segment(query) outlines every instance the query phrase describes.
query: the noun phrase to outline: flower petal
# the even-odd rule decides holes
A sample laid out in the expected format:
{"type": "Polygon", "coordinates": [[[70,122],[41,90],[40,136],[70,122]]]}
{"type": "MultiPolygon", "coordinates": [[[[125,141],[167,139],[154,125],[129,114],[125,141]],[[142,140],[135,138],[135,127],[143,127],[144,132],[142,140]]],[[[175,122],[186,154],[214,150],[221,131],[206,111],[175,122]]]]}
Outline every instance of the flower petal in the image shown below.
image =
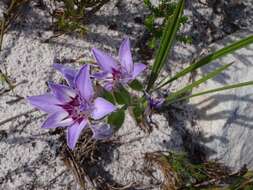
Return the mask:
{"type": "Polygon", "coordinates": [[[69,148],[73,150],[74,149],[80,135],[83,129],[87,127],[88,126],[87,124],[88,120],[84,119],[80,124],[77,122],[75,123],[67,129],[67,144],[69,148]]]}
{"type": "Polygon", "coordinates": [[[77,75],[75,79],[75,84],[77,88],[78,89],[80,94],[86,101],[90,101],[91,99],[94,95],[93,87],[92,86],[92,82],[90,78],[89,70],[89,65],[84,65],[80,70],[77,75]]]}
{"type": "Polygon", "coordinates": [[[99,80],[105,79],[108,75],[108,72],[96,72],[98,73],[94,73],[93,76],[95,78],[99,80]]]}
{"type": "Polygon", "coordinates": [[[114,89],[114,85],[113,81],[107,81],[105,82],[104,82],[103,86],[105,90],[109,91],[110,92],[114,89]]]}
{"type": "Polygon", "coordinates": [[[93,136],[92,137],[97,140],[100,140],[109,138],[113,135],[113,131],[109,124],[105,124],[101,125],[94,125],[90,127],[93,133],[93,136]]]}
{"type": "Polygon", "coordinates": [[[98,64],[102,69],[103,71],[111,73],[112,72],[112,68],[117,69],[118,65],[117,67],[117,62],[114,58],[110,56],[98,49],[94,48],[92,50],[94,57],[96,60],[98,64]]]}
{"type": "Polygon", "coordinates": [[[119,56],[120,62],[123,68],[125,68],[128,73],[132,73],[133,69],[133,62],[131,52],[130,42],[129,38],[125,38],[121,44],[119,51],[119,56]]]}
{"type": "Polygon", "coordinates": [[[161,108],[163,103],[164,103],[165,99],[163,98],[152,98],[154,99],[150,98],[149,100],[149,104],[151,108],[157,109],[161,108]]]}
{"type": "Polygon", "coordinates": [[[64,111],[59,111],[61,112],[57,112],[52,114],[48,116],[47,120],[43,123],[42,128],[48,128],[65,127],[73,124],[74,122],[72,118],[68,117],[68,113],[64,111]]]}
{"type": "Polygon", "coordinates": [[[57,99],[63,103],[66,103],[71,101],[76,95],[75,90],[67,86],[63,85],[56,84],[49,82],[48,85],[57,99]]]}
{"type": "Polygon", "coordinates": [[[98,72],[93,75],[97,80],[101,80],[99,81],[101,85],[101,87],[102,85],[104,89],[108,91],[112,91],[114,86],[114,83],[112,74],[107,72],[98,72]]]}
{"type": "Polygon", "coordinates": [[[62,103],[51,94],[49,93],[46,94],[37,96],[33,96],[27,97],[27,101],[28,100],[30,104],[39,109],[45,112],[50,113],[55,112],[61,110],[61,107],[59,106],[57,106],[61,104],[62,103]]]}
{"type": "Polygon", "coordinates": [[[76,70],[69,67],[65,66],[64,65],[55,63],[56,64],[53,64],[54,69],[55,69],[62,73],[62,74],[65,78],[70,86],[73,87],[74,87],[74,79],[77,73],[77,71],[76,70]]]}
{"type": "Polygon", "coordinates": [[[141,63],[138,63],[134,64],[134,67],[132,75],[132,79],[134,79],[142,72],[146,69],[146,65],[141,63]]]}
{"type": "Polygon", "coordinates": [[[115,106],[111,103],[108,101],[104,99],[99,97],[100,98],[96,98],[94,102],[94,109],[92,113],[92,118],[96,120],[99,119],[100,119],[107,115],[116,110],[116,106],[115,106]]]}

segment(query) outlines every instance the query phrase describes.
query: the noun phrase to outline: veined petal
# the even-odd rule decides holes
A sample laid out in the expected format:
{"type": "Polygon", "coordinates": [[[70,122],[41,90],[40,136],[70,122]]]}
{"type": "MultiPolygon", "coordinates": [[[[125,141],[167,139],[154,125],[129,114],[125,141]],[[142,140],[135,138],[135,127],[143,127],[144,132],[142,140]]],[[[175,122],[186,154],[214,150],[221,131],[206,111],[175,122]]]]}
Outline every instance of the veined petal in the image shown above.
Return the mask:
{"type": "Polygon", "coordinates": [[[72,125],[73,126],[68,127],[67,132],[67,144],[69,148],[73,150],[74,149],[80,135],[83,129],[87,127],[87,124],[88,120],[84,119],[80,124],[77,122],[72,125]]]}
{"type": "Polygon", "coordinates": [[[132,75],[128,74],[129,73],[125,73],[122,75],[122,79],[121,77],[120,83],[124,86],[128,84],[129,82],[133,80],[133,79],[132,75]]]}
{"type": "Polygon", "coordinates": [[[113,90],[114,85],[113,81],[107,81],[103,83],[103,85],[104,89],[110,92],[113,90]]]}
{"type": "Polygon", "coordinates": [[[94,95],[94,91],[92,86],[92,82],[90,78],[89,70],[89,65],[84,65],[80,70],[77,75],[75,79],[75,84],[77,88],[78,89],[80,94],[86,101],[90,101],[91,99],[94,95]]]}
{"type": "Polygon", "coordinates": [[[99,119],[100,119],[107,115],[116,110],[116,106],[115,106],[111,103],[108,101],[104,99],[99,97],[100,98],[96,98],[94,102],[94,109],[92,113],[92,118],[96,120],[99,119]]]}
{"type": "Polygon", "coordinates": [[[128,73],[132,73],[133,69],[133,62],[131,52],[130,42],[129,38],[125,38],[121,44],[119,51],[119,56],[120,62],[122,67],[125,68],[128,73]]]}
{"type": "Polygon", "coordinates": [[[76,95],[75,90],[67,86],[63,85],[56,84],[49,82],[48,84],[53,93],[57,99],[63,103],[66,103],[71,101],[76,95]]]}
{"type": "Polygon", "coordinates": [[[74,122],[72,118],[68,117],[68,113],[64,111],[59,111],[61,112],[56,112],[48,116],[47,120],[43,123],[42,128],[48,128],[65,127],[73,124],[74,122]]]}
{"type": "Polygon", "coordinates": [[[102,69],[103,71],[111,73],[112,72],[112,68],[116,69],[118,68],[117,63],[117,61],[112,57],[98,49],[94,48],[92,50],[94,57],[96,60],[98,64],[102,69]]]}
{"type": "Polygon", "coordinates": [[[132,79],[134,79],[142,72],[146,69],[146,65],[141,63],[138,63],[134,64],[134,67],[132,75],[132,79]]]}
{"type": "Polygon", "coordinates": [[[104,79],[108,76],[108,72],[96,72],[98,73],[94,73],[93,76],[95,78],[99,80],[104,79]]]}
{"type": "Polygon", "coordinates": [[[64,65],[55,63],[56,64],[53,64],[54,69],[55,69],[62,73],[62,74],[65,78],[68,83],[71,87],[74,87],[74,79],[77,73],[77,71],[75,69],[65,66],[64,65]]]}
{"type": "Polygon", "coordinates": [[[105,124],[101,125],[94,125],[90,127],[93,133],[93,136],[92,137],[97,140],[100,140],[109,138],[113,135],[113,131],[111,127],[109,126],[111,125],[105,124]]]}
{"type": "Polygon", "coordinates": [[[53,94],[48,93],[43,95],[33,96],[27,97],[27,101],[28,100],[30,104],[39,109],[45,112],[50,113],[58,111],[62,109],[59,105],[62,103],[52,95],[53,94]]]}
{"type": "Polygon", "coordinates": [[[112,91],[114,83],[113,79],[113,75],[111,73],[103,72],[98,72],[94,74],[93,73],[93,78],[94,76],[97,80],[101,80],[99,81],[101,85],[104,89],[108,91],[112,91]]]}

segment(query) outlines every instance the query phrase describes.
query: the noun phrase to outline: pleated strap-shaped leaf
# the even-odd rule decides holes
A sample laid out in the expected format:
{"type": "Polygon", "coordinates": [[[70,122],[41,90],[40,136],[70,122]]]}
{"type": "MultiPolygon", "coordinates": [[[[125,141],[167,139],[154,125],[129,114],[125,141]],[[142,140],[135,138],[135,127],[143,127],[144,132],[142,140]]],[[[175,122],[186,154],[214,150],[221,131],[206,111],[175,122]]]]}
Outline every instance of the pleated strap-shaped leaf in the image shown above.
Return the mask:
{"type": "Polygon", "coordinates": [[[252,43],[253,43],[253,35],[250,36],[245,38],[234,43],[215,52],[210,54],[184,69],[171,78],[169,77],[166,78],[161,81],[156,88],[157,89],[158,89],[170,83],[187,74],[194,71],[199,68],[210,63],[211,62],[226,55],[231,53],[235,51],[252,43]]]}
{"type": "Polygon", "coordinates": [[[147,90],[148,91],[151,89],[155,82],[161,70],[165,64],[167,60],[169,54],[174,40],[175,40],[176,34],[179,28],[180,24],[180,20],[183,13],[183,11],[185,0],[180,0],[174,13],[172,17],[167,19],[164,31],[160,42],[160,46],[156,54],[155,61],[152,67],[151,75],[150,75],[148,83],[147,90]]]}
{"type": "Polygon", "coordinates": [[[234,63],[232,61],[232,63],[222,66],[209,73],[200,79],[196,81],[195,80],[192,84],[188,85],[180,90],[179,90],[176,92],[169,95],[166,99],[167,102],[170,102],[179,97],[181,97],[181,95],[187,92],[192,91],[192,89],[196,87],[210,79],[213,78],[218,75],[229,67],[234,63]]]}
{"type": "Polygon", "coordinates": [[[227,85],[223,87],[217,88],[212,89],[197,93],[193,94],[189,96],[181,97],[177,99],[171,100],[173,101],[169,101],[166,103],[172,103],[180,101],[189,99],[194,97],[201,96],[207,94],[215,93],[218,92],[232,89],[244,87],[248,86],[253,85],[253,81],[246,81],[248,82],[239,83],[231,85],[227,85]]]}

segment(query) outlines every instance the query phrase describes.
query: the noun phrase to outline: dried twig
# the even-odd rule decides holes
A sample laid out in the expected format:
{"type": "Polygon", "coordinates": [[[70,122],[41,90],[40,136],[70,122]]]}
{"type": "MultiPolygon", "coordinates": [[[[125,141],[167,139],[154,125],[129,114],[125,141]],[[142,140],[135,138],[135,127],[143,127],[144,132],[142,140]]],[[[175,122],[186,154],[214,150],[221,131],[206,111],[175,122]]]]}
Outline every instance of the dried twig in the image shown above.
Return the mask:
{"type": "Polygon", "coordinates": [[[194,187],[199,188],[208,186],[221,183],[224,180],[230,177],[238,176],[242,176],[246,173],[247,173],[248,170],[245,164],[239,171],[232,173],[227,175],[217,176],[217,178],[215,178],[193,185],[194,187]]]}
{"type": "Polygon", "coordinates": [[[179,178],[175,172],[174,173],[173,169],[165,156],[159,152],[154,152],[156,153],[146,153],[145,155],[145,159],[148,163],[148,167],[152,167],[153,164],[157,165],[162,172],[164,176],[163,186],[162,189],[167,190],[174,190],[178,189],[179,178]]]}
{"type": "Polygon", "coordinates": [[[68,147],[65,147],[64,154],[63,156],[65,165],[73,171],[77,179],[77,180],[83,189],[85,190],[86,185],[84,179],[83,181],[83,177],[82,173],[85,172],[79,167],[78,166],[78,165],[74,157],[72,152],[71,151],[68,147]]]}
{"type": "Polygon", "coordinates": [[[18,118],[23,116],[37,111],[37,109],[33,109],[24,113],[19,114],[10,118],[6,119],[2,121],[0,121],[0,126],[4,124],[12,121],[18,118]]]}

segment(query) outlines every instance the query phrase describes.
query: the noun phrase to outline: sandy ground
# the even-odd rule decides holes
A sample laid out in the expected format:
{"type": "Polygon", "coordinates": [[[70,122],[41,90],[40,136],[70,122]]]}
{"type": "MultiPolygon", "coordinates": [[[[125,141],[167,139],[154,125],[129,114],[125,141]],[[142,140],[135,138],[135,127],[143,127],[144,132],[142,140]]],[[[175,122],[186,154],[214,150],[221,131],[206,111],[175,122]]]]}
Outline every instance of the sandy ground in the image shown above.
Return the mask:
{"type": "MultiPolygon", "coordinates": [[[[222,92],[223,93],[216,93],[193,98],[190,105],[197,112],[197,125],[202,132],[202,141],[209,149],[210,158],[219,160],[219,161],[224,163],[228,166],[238,169],[242,168],[245,163],[249,169],[253,168],[253,157],[251,145],[252,137],[252,112],[248,110],[252,110],[252,86],[241,88],[239,88],[222,92]]],[[[234,63],[231,67],[213,79],[200,86],[194,90],[195,93],[209,89],[217,88],[222,86],[244,82],[252,80],[252,70],[253,58],[252,54],[253,44],[237,51],[234,53],[223,58],[213,62],[213,64],[205,66],[200,73],[204,74],[226,63],[234,63]]],[[[253,30],[253,29],[238,32],[233,34],[214,44],[211,49],[218,49],[231,42],[232,41],[241,39],[251,35],[253,30]]]]}
{"type": "MultiPolygon", "coordinates": [[[[52,69],[53,58],[64,59],[71,59],[83,56],[85,61],[93,60],[90,49],[94,47],[101,48],[116,55],[118,47],[123,37],[130,36],[134,49],[134,61],[151,63],[153,60],[142,60],[142,55],[138,54],[142,44],[143,25],[137,21],[142,20],[147,11],[140,1],[134,0],[118,1],[114,0],[102,8],[100,12],[95,15],[88,26],[89,31],[84,38],[77,38],[73,36],[65,35],[46,43],[42,42],[54,34],[49,30],[50,16],[33,4],[25,10],[28,16],[24,17],[22,23],[17,24],[5,35],[3,43],[4,48],[0,55],[1,70],[6,70],[12,81],[19,85],[11,92],[4,93],[0,98],[0,173],[0,189],[14,190],[19,189],[80,189],[73,173],[64,163],[60,152],[63,142],[59,134],[48,130],[40,129],[41,122],[45,119],[45,115],[38,111],[34,111],[32,107],[28,105],[24,98],[30,95],[39,95],[48,90],[46,81],[59,81],[61,76],[52,69]]],[[[162,178],[158,172],[154,174],[158,176],[157,180],[144,173],[144,153],[155,151],[178,150],[184,150],[186,142],[182,139],[182,132],[184,127],[190,124],[193,117],[190,110],[185,111],[169,110],[163,115],[154,115],[154,121],[160,126],[149,135],[143,132],[128,115],[122,128],[116,133],[115,137],[121,136],[121,142],[120,146],[109,148],[107,152],[111,156],[97,161],[97,166],[102,166],[104,176],[113,183],[124,185],[132,184],[137,187],[158,189],[162,178]]],[[[194,54],[200,51],[198,47],[206,46],[195,40],[193,45],[177,45],[174,51],[164,74],[177,72],[187,62],[192,59],[194,54]]],[[[170,87],[171,91],[176,89],[188,82],[188,76],[170,87]]],[[[190,20],[184,30],[188,32],[192,30],[193,20],[190,20]]],[[[213,39],[208,39],[205,44],[213,41],[217,38],[214,34],[213,39]]],[[[92,169],[96,173],[100,168],[95,165],[92,169]]],[[[190,17],[194,17],[191,11],[185,11],[190,17]]],[[[78,63],[73,63],[74,67],[79,67],[78,63]]],[[[184,109],[179,104],[180,110],[184,109]]],[[[196,33],[201,37],[202,33],[196,33]]],[[[0,87],[6,88],[6,85],[0,87]]]]}

